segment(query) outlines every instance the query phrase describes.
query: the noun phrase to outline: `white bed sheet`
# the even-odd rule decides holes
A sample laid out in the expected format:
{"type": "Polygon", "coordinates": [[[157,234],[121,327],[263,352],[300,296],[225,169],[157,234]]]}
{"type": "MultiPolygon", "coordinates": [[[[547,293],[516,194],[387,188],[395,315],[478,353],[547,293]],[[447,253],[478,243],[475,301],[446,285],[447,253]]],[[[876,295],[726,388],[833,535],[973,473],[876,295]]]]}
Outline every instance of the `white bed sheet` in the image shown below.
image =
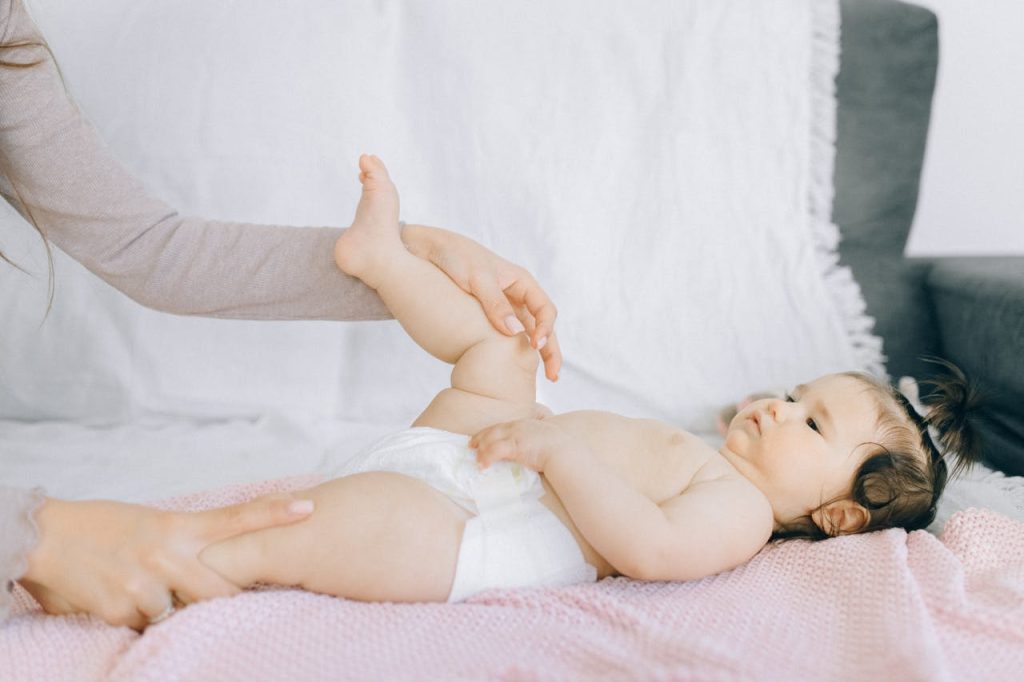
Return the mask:
{"type": "Polygon", "coordinates": [[[0,483],[22,487],[43,486],[50,495],[67,499],[104,498],[135,502],[144,502],[236,484],[314,473],[326,473],[375,439],[402,426],[394,424],[374,424],[332,421],[302,421],[297,418],[273,414],[250,420],[154,422],[106,427],[92,427],[70,422],[38,422],[0,421],[0,438],[4,451],[0,483]]]}
{"type": "MultiPolygon", "coordinates": [[[[20,487],[43,486],[50,495],[68,499],[103,498],[134,502],[145,502],[237,484],[314,473],[331,476],[347,459],[378,438],[408,424],[301,419],[293,416],[270,415],[254,420],[156,422],[107,427],[90,427],[68,422],[29,423],[0,420],[0,442],[4,445],[0,483],[20,487]]],[[[948,484],[936,518],[928,530],[937,536],[952,513],[972,507],[988,508],[1024,522],[1024,477],[1007,477],[980,464],[972,472],[948,484]]],[[[704,438],[717,446],[720,436],[703,434],[704,438]]]]}

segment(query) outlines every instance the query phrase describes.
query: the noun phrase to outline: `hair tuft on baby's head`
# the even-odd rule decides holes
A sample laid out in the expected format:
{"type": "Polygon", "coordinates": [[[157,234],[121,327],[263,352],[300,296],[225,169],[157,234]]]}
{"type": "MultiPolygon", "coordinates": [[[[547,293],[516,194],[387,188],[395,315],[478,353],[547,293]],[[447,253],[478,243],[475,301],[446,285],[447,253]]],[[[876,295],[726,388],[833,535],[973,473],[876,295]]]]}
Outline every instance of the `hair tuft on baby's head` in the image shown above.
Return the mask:
{"type": "Polygon", "coordinates": [[[938,358],[925,358],[930,362],[940,365],[945,371],[945,375],[921,382],[934,390],[924,402],[928,409],[923,420],[935,433],[939,442],[939,449],[946,456],[953,455],[956,460],[950,477],[955,478],[981,459],[982,452],[980,438],[974,424],[981,398],[976,386],[970,382],[961,369],[952,363],[938,358]]]}

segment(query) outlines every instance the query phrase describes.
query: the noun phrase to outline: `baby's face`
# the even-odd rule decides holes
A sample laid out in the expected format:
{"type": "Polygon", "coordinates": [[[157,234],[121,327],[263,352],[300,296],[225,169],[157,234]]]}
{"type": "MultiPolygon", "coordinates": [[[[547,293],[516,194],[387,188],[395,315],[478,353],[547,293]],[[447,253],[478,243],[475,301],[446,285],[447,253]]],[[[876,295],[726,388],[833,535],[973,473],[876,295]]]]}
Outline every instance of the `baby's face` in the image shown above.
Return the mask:
{"type": "Polygon", "coordinates": [[[876,425],[878,417],[877,403],[870,389],[856,379],[840,375],[828,375],[793,390],[787,398],[774,398],[755,401],[739,412],[730,424],[721,453],[738,471],[754,483],[771,502],[777,522],[786,522],[804,515],[836,496],[849,494],[855,473],[867,453],[860,445],[877,441],[876,425]]]}

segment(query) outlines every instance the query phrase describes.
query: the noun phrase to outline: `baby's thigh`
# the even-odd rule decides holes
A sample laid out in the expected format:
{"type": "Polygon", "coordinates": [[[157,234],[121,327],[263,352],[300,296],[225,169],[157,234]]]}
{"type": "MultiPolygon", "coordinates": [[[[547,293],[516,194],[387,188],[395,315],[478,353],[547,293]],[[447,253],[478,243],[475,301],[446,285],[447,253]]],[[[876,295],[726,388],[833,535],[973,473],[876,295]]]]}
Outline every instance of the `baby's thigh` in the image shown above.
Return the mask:
{"type": "Polygon", "coordinates": [[[455,388],[449,388],[440,392],[414,422],[412,426],[426,426],[461,434],[472,435],[485,428],[497,423],[533,417],[538,414],[536,402],[511,402],[479,395],[455,388]]]}
{"type": "Polygon", "coordinates": [[[300,586],[308,590],[357,600],[376,601],[445,601],[451,589],[464,525],[471,514],[423,481],[393,472],[367,472],[339,478],[295,495],[299,499],[312,499],[317,507],[309,518],[291,526],[268,529],[233,539],[204,550],[201,558],[215,567],[231,564],[240,583],[263,582],[300,586]],[[234,547],[221,545],[237,541],[234,547]]]}
{"type": "Polygon", "coordinates": [[[539,360],[538,352],[531,347],[524,333],[513,337],[501,337],[484,340],[467,349],[455,364],[451,376],[451,387],[440,392],[412,425],[417,426],[428,426],[457,433],[472,434],[495,423],[533,416],[535,408],[536,377],[539,360]]]}

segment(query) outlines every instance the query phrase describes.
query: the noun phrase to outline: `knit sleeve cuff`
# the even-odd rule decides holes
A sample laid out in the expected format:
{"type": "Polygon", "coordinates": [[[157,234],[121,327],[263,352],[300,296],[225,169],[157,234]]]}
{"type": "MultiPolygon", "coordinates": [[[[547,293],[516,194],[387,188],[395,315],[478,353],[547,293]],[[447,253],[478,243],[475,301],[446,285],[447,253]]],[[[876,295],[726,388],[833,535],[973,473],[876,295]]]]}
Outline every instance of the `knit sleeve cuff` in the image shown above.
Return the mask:
{"type": "Polygon", "coordinates": [[[0,486],[0,620],[6,619],[10,609],[13,582],[22,576],[27,569],[27,555],[37,542],[38,536],[35,514],[44,502],[45,494],[43,488],[25,489],[8,488],[0,486]]]}

